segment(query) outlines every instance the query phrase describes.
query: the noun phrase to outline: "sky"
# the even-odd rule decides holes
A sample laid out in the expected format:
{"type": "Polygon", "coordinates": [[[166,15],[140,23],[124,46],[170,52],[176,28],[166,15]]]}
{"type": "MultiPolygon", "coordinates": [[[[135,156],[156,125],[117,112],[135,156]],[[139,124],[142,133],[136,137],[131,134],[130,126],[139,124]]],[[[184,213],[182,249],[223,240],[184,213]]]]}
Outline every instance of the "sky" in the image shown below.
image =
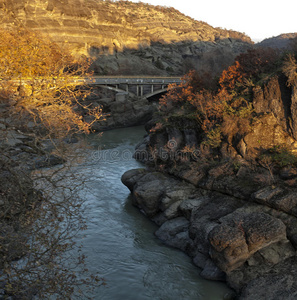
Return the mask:
{"type": "Polygon", "coordinates": [[[297,0],[284,0],[280,1],[268,0],[141,0],[130,0],[133,2],[142,2],[157,5],[173,7],[186,15],[191,17],[199,21],[203,21],[214,27],[219,27],[226,29],[242,32],[249,36],[253,41],[257,42],[269,37],[277,36],[283,33],[288,33],[297,32],[297,0]]]}

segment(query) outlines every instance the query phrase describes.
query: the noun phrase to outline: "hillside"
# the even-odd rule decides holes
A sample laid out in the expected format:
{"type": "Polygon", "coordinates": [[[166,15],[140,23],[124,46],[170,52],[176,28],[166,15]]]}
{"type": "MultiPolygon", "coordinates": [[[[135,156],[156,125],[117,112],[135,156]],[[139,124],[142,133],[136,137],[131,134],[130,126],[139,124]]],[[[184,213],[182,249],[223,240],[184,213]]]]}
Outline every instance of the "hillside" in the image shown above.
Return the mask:
{"type": "Polygon", "coordinates": [[[278,36],[265,39],[261,42],[257,44],[257,46],[264,47],[269,47],[281,49],[284,49],[288,47],[292,39],[297,38],[297,32],[293,33],[282,34],[278,36]]]}
{"type": "Polygon", "coordinates": [[[159,41],[167,43],[188,40],[213,41],[219,38],[227,38],[232,37],[250,42],[250,38],[243,34],[231,31],[217,29],[212,27],[206,23],[196,21],[182,14],[175,9],[123,1],[112,2],[108,1],[80,0],[51,0],[47,1],[35,0],[2,0],[0,3],[3,17],[3,7],[6,9],[6,18],[2,17],[2,24],[8,25],[15,24],[17,19],[22,24],[29,28],[49,34],[55,41],[72,43],[74,49],[82,53],[91,47],[104,47],[122,49],[126,47],[136,48],[140,45],[150,45],[150,43],[159,41]]]}
{"type": "MultiPolygon", "coordinates": [[[[67,44],[73,53],[78,54],[89,55],[96,59],[104,56],[105,60],[96,63],[99,74],[122,72],[122,68],[127,69],[126,63],[117,57],[106,58],[107,55],[122,53],[123,50],[132,49],[137,50],[152,47],[156,44],[167,45],[174,43],[182,47],[184,42],[192,42],[196,44],[194,51],[178,51],[177,60],[183,60],[192,56],[196,57],[194,65],[198,64],[197,59],[217,46],[229,49],[237,54],[245,50],[252,43],[250,38],[242,33],[215,28],[204,22],[193,20],[173,8],[164,7],[126,1],[70,0],[51,0],[47,1],[35,0],[0,0],[0,12],[1,26],[7,28],[17,25],[23,26],[50,36],[55,41],[63,45],[67,44]]],[[[180,66],[165,60],[165,66],[162,66],[164,56],[168,56],[177,51],[168,48],[159,54],[148,53],[149,61],[143,61],[143,53],[140,54],[141,58],[128,67],[133,69],[143,65],[153,73],[162,74],[166,72],[161,69],[175,70],[180,69],[174,73],[184,73],[180,66]],[[153,64],[160,60],[157,64],[157,68],[153,64]]],[[[232,63],[233,55],[231,59],[226,64],[232,63]]],[[[133,57],[139,53],[131,53],[133,57]]]]}

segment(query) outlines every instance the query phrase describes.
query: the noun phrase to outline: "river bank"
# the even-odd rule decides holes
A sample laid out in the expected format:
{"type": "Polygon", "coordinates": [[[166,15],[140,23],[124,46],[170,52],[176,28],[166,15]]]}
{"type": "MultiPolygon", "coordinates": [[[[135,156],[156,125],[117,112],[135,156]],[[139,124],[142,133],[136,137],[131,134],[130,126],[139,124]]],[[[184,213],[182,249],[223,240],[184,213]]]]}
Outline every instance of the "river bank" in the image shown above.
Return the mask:
{"type": "Polygon", "coordinates": [[[90,147],[86,154],[87,160],[76,169],[76,174],[87,177],[85,189],[81,191],[82,195],[87,201],[86,216],[88,220],[88,227],[85,233],[86,237],[82,239],[83,243],[83,250],[87,257],[87,266],[90,271],[98,271],[105,279],[107,286],[98,288],[92,296],[97,300],[122,299],[153,299],[222,300],[230,291],[226,285],[220,282],[214,282],[204,279],[199,275],[199,271],[192,263],[190,258],[180,251],[164,245],[154,234],[158,226],[146,217],[134,206],[128,189],[122,184],[120,179],[122,174],[131,168],[142,168],[142,164],[133,159],[135,146],[145,133],[144,128],[140,126],[106,131],[99,139],[96,135],[88,137],[90,147]]]}
{"type": "MultiPolygon", "coordinates": [[[[272,74],[263,83],[252,84],[244,90],[237,89],[239,85],[230,90],[229,81],[225,87],[223,75],[220,82],[221,87],[215,95],[202,89],[197,85],[198,91],[194,91],[195,75],[189,78],[188,82],[177,91],[170,93],[162,100],[159,112],[146,126],[147,136],[137,147],[135,157],[146,164],[147,168],[128,171],[122,177],[122,181],[131,190],[134,204],[160,227],[156,232],[157,236],[167,244],[178,248],[187,253],[202,270],[201,275],[209,279],[226,281],[240,299],[294,299],[297,294],[297,286],[294,281],[296,265],[297,235],[297,193],[296,90],[296,81],[287,70],[297,70],[288,59],[282,69],[278,69],[278,75],[272,74]]],[[[232,73],[232,68],[226,71],[232,73]]]]}
{"type": "MultiPolygon", "coordinates": [[[[84,211],[84,217],[87,221],[87,229],[77,236],[77,243],[82,242],[82,250],[86,257],[86,266],[91,273],[96,273],[105,278],[106,287],[99,286],[93,292],[84,288],[83,293],[96,299],[136,299],[175,299],[180,298],[206,300],[204,299],[220,300],[231,291],[223,283],[210,281],[203,279],[189,258],[180,251],[167,247],[154,236],[157,226],[140,213],[134,206],[128,190],[120,181],[121,175],[130,168],[140,167],[143,165],[132,158],[136,143],[143,137],[145,132],[142,126],[103,132],[102,136],[95,134],[87,137],[87,148],[82,148],[81,162],[75,165],[73,171],[76,178],[84,178],[85,184],[79,193],[85,204],[84,211]]],[[[31,141],[29,137],[13,129],[10,135],[14,138],[3,139],[9,149],[6,153],[14,154],[13,159],[25,163],[18,167],[29,172],[39,166],[48,167],[44,170],[51,170],[50,160],[46,160],[46,153],[32,153],[33,149],[27,152],[22,150],[31,141]],[[42,164],[36,163],[42,160],[42,164]]],[[[80,148],[75,145],[71,144],[75,149],[80,148]]]]}
{"type": "Polygon", "coordinates": [[[283,169],[278,179],[272,184],[267,184],[268,173],[256,171],[243,164],[239,168],[233,165],[233,161],[209,165],[189,164],[179,165],[161,172],[153,168],[145,169],[141,168],[128,171],[122,177],[122,181],[131,191],[134,205],[159,226],[155,233],[165,244],[180,249],[191,257],[194,264],[202,269],[200,276],[212,280],[226,281],[229,286],[236,291],[236,299],[248,300],[257,299],[295,299],[297,287],[295,283],[297,262],[296,257],[297,240],[296,195],[296,171],[292,168],[283,169]]]}

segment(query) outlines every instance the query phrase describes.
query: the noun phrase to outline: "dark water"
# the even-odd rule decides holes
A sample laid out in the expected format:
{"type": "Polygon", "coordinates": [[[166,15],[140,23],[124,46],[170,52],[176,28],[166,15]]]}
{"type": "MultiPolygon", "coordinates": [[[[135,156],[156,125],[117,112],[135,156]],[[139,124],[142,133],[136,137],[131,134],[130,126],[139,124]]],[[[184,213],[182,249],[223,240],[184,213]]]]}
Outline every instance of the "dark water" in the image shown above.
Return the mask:
{"type": "Polygon", "coordinates": [[[83,250],[88,257],[87,262],[89,270],[98,272],[106,280],[107,286],[98,288],[93,295],[95,299],[118,300],[133,300],[156,299],[169,300],[178,299],[215,300],[222,299],[229,290],[224,284],[205,280],[199,276],[199,269],[192,264],[190,258],[181,252],[163,245],[153,234],[157,227],[134,207],[131,205],[130,192],[121,182],[120,177],[125,171],[142,166],[131,157],[135,146],[142,138],[145,130],[141,127],[127,128],[105,132],[101,138],[94,136],[89,139],[92,148],[87,150],[87,162],[79,166],[77,172],[87,178],[87,183],[82,195],[86,199],[88,207],[86,211],[88,220],[86,236],[83,240],[83,250]]]}

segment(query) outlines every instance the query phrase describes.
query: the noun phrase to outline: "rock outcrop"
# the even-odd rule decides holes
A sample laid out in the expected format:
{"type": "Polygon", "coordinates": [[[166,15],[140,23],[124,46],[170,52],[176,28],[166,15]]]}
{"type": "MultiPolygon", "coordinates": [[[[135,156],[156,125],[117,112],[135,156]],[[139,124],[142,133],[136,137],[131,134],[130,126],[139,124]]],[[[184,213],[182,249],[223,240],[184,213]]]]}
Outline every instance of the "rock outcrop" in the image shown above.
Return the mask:
{"type": "MultiPolygon", "coordinates": [[[[290,149],[295,153],[297,150],[297,105],[297,92],[296,86],[287,87],[284,75],[271,77],[262,87],[256,85],[253,89],[252,101],[253,109],[255,114],[251,123],[245,125],[247,131],[239,134],[236,127],[228,129],[228,137],[221,141],[220,150],[220,156],[227,158],[243,158],[246,160],[254,159],[264,151],[282,145],[290,149]]],[[[205,151],[200,147],[203,137],[203,133],[198,120],[193,119],[190,115],[176,114],[167,118],[167,126],[153,129],[158,120],[153,120],[147,124],[147,131],[150,132],[149,139],[146,139],[146,144],[142,144],[142,150],[138,149],[135,155],[137,159],[145,161],[148,157],[152,160],[149,149],[155,149],[155,160],[162,162],[170,161],[171,158],[180,155],[186,148],[191,149],[196,148],[196,152],[205,151]],[[144,154],[144,159],[142,159],[142,151],[144,154]]],[[[192,158],[200,153],[188,153],[192,158]]]]}
{"type": "MultiPolygon", "coordinates": [[[[293,295],[296,291],[295,285],[289,283],[294,277],[296,265],[296,228],[297,220],[293,212],[296,206],[295,196],[297,192],[295,188],[265,187],[254,178],[253,183],[244,197],[239,197],[243,183],[241,171],[225,177],[232,177],[233,189],[225,189],[219,192],[212,188],[218,184],[214,183],[208,188],[201,182],[195,185],[181,181],[167,174],[141,169],[127,171],[122,177],[122,182],[131,190],[133,197],[133,202],[145,214],[161,227],[154,233],[166,244],[179,249],[187,253],[201,270],[201,276],[214,280],[226,280],[242,299],[267,299],[262,297],[267,288],[265,282],[273,282],[273,279],[285,273],[283,281],[287,283],[283,285],[278,284],[276,296],[271,294],[270,299],[281,299],[287,295],[293,295]],[[285,272],[285,266],[294,264],[285,272]],[[264,282],[262,286],[257,282],[264,282]]],[[[226,186],[231,184],[228,179],[221,178],[219,183],[225,182],[226,186]]],[[[211,172],[216,168],[211,168],[205,177],[211,178],[211,172]]],[[[250,174],[250,179],[257,174],[250,174]]]]}
{"type": "Polygon", "coordinates": [[[230,127],[229,136],[221,140],[220,145],[212,150],[203,143],[203,131],[199,120],[183,113],[166,116],[166,122],[155,119],[145,125],[149,135],[138,146],[134,156],[147,164],[148,169],[132,170],[123,175],[122,181],[130,190],[133,196],[133,203],[160,227],[155,234],[165,243],[186,252],[201,269],[201,276],[210,279],[227,281],[228,285],[235,290],[240,299],[285,299],[290,295],[296,295],[296,286],[291,279],[295,277],[297,241],[297,158],[293,155],[297,150],[296,133],[296,86],[288,87],[282,75],[270,78],[262,87],[258,86],[254,87],[251,102],[253,106],[253,120],[248,125],[248,130],[239,132],[230,127]],[[270,290],[270,286],[281,277],[282,281],[270,290]],[[279,146],[292,151],[276,152],[279,146]],[[268,289],[268,297],[264,296],[268,289]]]}

